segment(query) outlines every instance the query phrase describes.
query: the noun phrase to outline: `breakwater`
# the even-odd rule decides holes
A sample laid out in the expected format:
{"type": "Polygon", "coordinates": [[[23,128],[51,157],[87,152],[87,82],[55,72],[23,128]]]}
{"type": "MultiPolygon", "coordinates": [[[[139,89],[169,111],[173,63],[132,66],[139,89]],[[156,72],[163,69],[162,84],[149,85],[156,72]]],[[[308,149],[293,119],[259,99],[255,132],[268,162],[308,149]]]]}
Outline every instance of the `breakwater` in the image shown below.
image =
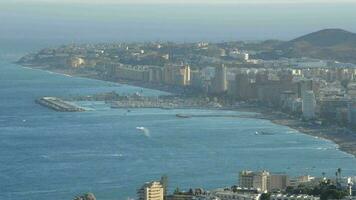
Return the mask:
{"type": "Polygon", "coordinates": [[[85,109],[70,103],[62,100],[62,99],[55,97],[44,97],[37,99],[36,102],[41,105],[56,111],[63,112],[80,112],[85,111],[85,109]]]}

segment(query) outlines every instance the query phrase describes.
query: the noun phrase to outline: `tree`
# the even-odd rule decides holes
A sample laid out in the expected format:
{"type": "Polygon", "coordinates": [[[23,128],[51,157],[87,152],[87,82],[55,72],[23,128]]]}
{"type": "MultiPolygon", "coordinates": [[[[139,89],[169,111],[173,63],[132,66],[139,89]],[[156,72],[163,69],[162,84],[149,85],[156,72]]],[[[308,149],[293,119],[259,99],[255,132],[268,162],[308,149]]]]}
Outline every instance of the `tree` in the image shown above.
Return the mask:
{"type": "Polygon", "coordinates": [[[269,193],[263,193],[262,195],[261,193],[260,200],[270,200],[270,198],[271,194],[269,193]]]}

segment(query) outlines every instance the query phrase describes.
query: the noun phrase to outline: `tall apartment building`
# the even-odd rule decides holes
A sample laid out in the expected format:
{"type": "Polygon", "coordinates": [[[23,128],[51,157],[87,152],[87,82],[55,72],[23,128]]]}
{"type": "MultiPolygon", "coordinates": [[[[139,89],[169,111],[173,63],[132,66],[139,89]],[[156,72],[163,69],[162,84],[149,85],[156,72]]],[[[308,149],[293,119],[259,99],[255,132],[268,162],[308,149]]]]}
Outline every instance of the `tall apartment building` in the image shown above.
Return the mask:
{"type": "Polygon", "coordinates": [[[267,189],[268,191],[281,190],[285,190],[287,187],[289,183],[289,180],[287,175],[283,174],[270,174],[272,175],[268,176],[267,185],[267,189]]]}
{"type": "Polygon", "coordinates": [[[187,65],[168,65],[163,68],[163,79],[164,83],[174,85],[186,86],[190,84],[190,67],[187,65]]]}
{"type": "Polygon", "coordinates": [[[149,82],[153,82],[160,83],[163,81],[163,69],[160,67],[153,67],[153,66],[149,68],[149,82]]]}
{"type": "Polygon", "coordinates": [[[258,172],[248,171],[241,171],[239,174],[239,185],[240,187],[253,188],[260,189],[260,191],[267,191],[267,187],[269,172],[265,171],[258,172]]]}
{"type": "Polygon", "coordinates": [[[138,198],[138,200],[164,200],[164,189],[163,185],[160,182],[154,181],[144,184],[137,192],[138,198]]]}
{"type": "Polygon", "coordinates": [[[182,86],[186,86],[190,84],[190,67],[187,65],[182,66],[178,67],[177,71],[175,73],[175,83],[178,85],[182,86]]]}
{"type": "Polygon", "coordinates": [[[316,103],[315,96],[313,91],[309,90],[310,91],[305,91],[302,98],[302,111],[304,119],[310,120],[308,119],[314,119],[315,117],[315,111],[316,103]]]}
{"type": "Polygon", "coordinates": [[[213,85],[214,93],[222,93],[226,91],[227,91],[227,68],[223,65],[220,66],[215,68],[215,76],[213,81],[213,85]]]}

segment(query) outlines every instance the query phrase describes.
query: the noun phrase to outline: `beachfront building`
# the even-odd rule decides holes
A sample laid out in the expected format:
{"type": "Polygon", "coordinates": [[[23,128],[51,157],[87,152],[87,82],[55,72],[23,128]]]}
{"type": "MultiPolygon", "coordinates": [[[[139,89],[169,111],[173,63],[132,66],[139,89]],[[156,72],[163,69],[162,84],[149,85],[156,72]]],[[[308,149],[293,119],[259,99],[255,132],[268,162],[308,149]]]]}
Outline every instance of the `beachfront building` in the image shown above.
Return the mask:
{"type": "Polygon", "coordinates": [[[175,65],[171,64],[166,66],[163,68],[163,82],[170,85],[186,86],[190,85],[190,66],[188,65],[175,65]]]}
{"type": "Polygon", "coordinates": [[[164,189],[163,185],[160,182],[154,181],[146,183],[137,191],[138,199],[139,200],[164,200],[164,189]]]}
{"type": "Polygon", "coordinates": [[[302,98],[302,108],[303,118],[307,120],[310,120],[315,118],[315,112],[316,102],[314,92],[311,90],[307,91],[305,91],[302,98]]]}
{"type": "Polygon", "coordinates": [[[285,174],[270,174],[272,175],[268,176],[267,185],[267,190],[270,191],[284,191],[287,187],[289,183],[288,176],[285,174]]]}
{"type": "Polygon", "coordinates": [[[214,93],[222,93],[226,92],[228,88],[227,85],[227,68],[223,65],[220,66],[215,68],[215,76],[213,82],[213,87],[214,93]]]}
{"type": "Polygon", "coordinates": [[[248,171],[244,170],[239,173],[239,186],[245,188],[254,188],[258,189],[263,192],[266,191],[267,191],[267,182],[269,174],[269,172],[265,171],[258,172],[248,171]]]}

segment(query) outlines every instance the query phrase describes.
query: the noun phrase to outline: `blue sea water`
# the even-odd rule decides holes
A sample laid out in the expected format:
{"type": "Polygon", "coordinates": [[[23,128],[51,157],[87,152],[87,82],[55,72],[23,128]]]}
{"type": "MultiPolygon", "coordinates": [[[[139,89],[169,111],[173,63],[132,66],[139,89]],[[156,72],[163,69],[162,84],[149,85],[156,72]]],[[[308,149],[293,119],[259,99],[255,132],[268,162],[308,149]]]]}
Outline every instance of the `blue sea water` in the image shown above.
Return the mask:
{"type": "MultiPolygon", "coordinates": [[[[185,189],[192,187],[201,187],[209,189],[237,184],[237,173],[243,169],[261,170],[267,169],[273,172],[285,172],[292,175],[301,175],[305,174],[320,175],[324,172],[331,177],[339,166],[345,175],[356,175],[356,158],[338,150],[334,143],[303,134],[284,126],[277,125],[265,120],[242,118],[220,118],[214,117],[181,119],[174,116],[178,113],[197,114],[240,114],[233,111],[187,110],[134,109],[129,114],[126,110],[112,109],[100,102],[78,102],[83,105],[94,109],[92,111],[77,113],[58,113],[38,105],[33,101],[40,96],[63,96],[114,91],[121,93],[131,93],[142,90],[140,88],[83,78],[71,77],[43,71],[26,68],[10,63],[20,55],[35,48],[19,48],[2,46],[0,50],[0,200],[19,200],[72,199],[75,195],[90,191],[95,193],[100,200],[135,198],[136,189],[145,182],[159,178],[163,174],[168,175],[170,189],[178,187],[185,189]],[[146,127],[151,132],[148,138],[135,128],[139,126],[146,127]],[[275,133],[274,135],[255,135],[255,132],[263,130],[275,133]]],[[[145,95],[159,95],[163,92],[144,89],[145,95]]]]}

